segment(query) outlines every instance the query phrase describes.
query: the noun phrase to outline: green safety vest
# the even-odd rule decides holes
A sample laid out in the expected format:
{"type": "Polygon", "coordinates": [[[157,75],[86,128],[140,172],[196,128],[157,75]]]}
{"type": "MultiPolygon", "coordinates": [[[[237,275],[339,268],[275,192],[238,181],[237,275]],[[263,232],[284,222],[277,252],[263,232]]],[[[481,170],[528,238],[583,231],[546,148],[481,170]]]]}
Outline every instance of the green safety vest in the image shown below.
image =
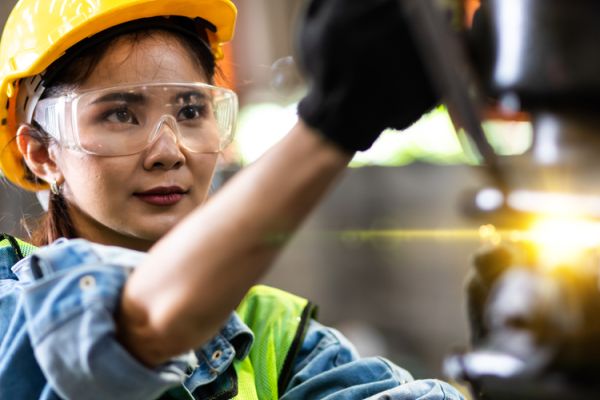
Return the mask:
{"type": "Polygon", "coordinates": [[[238,314],[254,333],[255,340],[248,357],[234,364],[237,373],[239,393],[234,399],[276,399],[280,397],[289,382],[295,358],[302,344],[310,318],[315,316],[316,308],[307,300],[277,289],[259,285],[251,288],[237,309],[238,314]]]}
{"type": "Polygon", "coordinates": [[[13,263],[15,263],[23,258],[28,256],[34,252],[37,248],[30,244],[20,240],[10,235],[6,234],[0,233],[0,249],[5,248],[12,248],[12,251],[10,253],[13,258],[13,263]]]}
{"type": "MultiPolygon", "coordinates": [[[[234,360],[234,367],[237,374],[237,382],[238,392],[234,399],[241,400],[263,400],[279,398],[289,383],[294,362],[303,342],[310,318],[315,317],[316,307],[307,300],[281,290],[258,284],[250,289],[236,310],[241,319],[254,333],[254,342],[248,356],[242,360],[234,360]]],[[[0,234],[0,248],[12,247],[16,262],[34,252],[36,247],[5,234],[0,234]]],[[[190,398],[188,392],[182,388],[168,391],[176,397],[190,398]]]]}

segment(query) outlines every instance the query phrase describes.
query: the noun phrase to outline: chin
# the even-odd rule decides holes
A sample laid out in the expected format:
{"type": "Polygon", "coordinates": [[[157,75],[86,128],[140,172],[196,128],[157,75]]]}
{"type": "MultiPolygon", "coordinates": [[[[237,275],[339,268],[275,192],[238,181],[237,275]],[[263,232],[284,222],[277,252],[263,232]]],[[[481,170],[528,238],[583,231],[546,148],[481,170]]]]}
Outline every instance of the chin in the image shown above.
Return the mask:
{"type": "Polygon", "coordinates": [[[150,241],[154,242],[159,240],[161,238],[173,228],[181,219],[174,219],[170,221],[156,221],[151,218],[148,218],[143,225],[135,227],[134,229],[130,229],[130,235],[145,241],[150,241]]]}

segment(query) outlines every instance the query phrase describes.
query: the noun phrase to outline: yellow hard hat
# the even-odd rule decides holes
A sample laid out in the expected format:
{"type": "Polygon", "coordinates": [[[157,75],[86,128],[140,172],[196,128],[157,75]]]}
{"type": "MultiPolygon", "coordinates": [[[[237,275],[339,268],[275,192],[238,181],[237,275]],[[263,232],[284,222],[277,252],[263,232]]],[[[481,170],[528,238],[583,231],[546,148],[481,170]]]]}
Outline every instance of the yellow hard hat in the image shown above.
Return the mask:
{"type": "Polygon", "coordinates": [[[17,129],[16,104],[19,79],[29,77],[35,77],[63,55],[65,51],[84,39],[112,27],[129,21],[160,16],[181,16],[193,19],[199,17],[213,24],[216,29],[207,33],[211,48],[217,60],[222,58],[221,44],[231,40],[234,32],[237,9],[231,0],[55,0],[51,1],[35,0],[20,0],[15,6],[6,23],[0,42],[0,166],[0,168],[6,178],[22,188],[35,191],[47,188],[47,184],[36,179],[27,168],[17,147],[15,138],[17,129]]]}

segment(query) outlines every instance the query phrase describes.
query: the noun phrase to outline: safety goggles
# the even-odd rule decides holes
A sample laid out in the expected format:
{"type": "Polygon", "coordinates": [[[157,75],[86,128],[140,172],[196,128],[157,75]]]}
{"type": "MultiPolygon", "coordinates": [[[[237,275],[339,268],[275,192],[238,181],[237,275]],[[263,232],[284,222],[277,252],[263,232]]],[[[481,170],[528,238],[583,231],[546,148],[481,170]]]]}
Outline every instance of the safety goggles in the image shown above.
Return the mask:
{"type": "Polygon", "coordinates": [[[63,96],[44,99],[39,101],[34,111],[33,120],[64,147],[100,156],[121,156],[139,153],[156,141],[165,131],[175,135],[178,144],[189,151],[197,153],[219,153],[232,141],[238,106],[237,95],[231,90],[202,83],[150,83],[144,84],[126,85],[74,93],[63,96]]]}

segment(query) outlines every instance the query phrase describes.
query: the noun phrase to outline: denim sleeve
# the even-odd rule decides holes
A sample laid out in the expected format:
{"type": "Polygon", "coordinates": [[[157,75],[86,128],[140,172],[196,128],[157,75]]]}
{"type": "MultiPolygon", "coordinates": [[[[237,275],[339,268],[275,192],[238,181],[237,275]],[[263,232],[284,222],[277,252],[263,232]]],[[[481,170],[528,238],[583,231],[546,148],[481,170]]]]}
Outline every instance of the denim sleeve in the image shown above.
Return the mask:
{"type": "Polygon", "coordinates": [[[327,328],[315,321],[311,321],[304,342],[296,360],[290,382],[281,400],[319,399],[328,400],[356,400],[361,399],[380,400],[454,400],[463,399],[456,389],[443,382],[435,380],[414,380],[410,373],[382,357],[360,358],[350,342],[337,331],[331,328],[327,328]]]}
{"type": "Polygon", "coordinates": [[[27,285],[24,295],[24,305],[29,334],[37,361],[48,381],[57,394],[64,398],[91,399],[150,399],[158,397],[169,388],[183,382],[187,366],[196,359],[191,355],[183,356],[154,369],[147,368],[134,359],[116,340],[116,328],[113,316],[117,308],[121,292],[127,277],[127,270],[121,265],[112,265],[95,253],[93,248],[82,242],[71,242],[39,251],[36,256],[46,272],[43,277],[27,285]],[[73,268],[63,268],[71,263],[73,268]]]}

